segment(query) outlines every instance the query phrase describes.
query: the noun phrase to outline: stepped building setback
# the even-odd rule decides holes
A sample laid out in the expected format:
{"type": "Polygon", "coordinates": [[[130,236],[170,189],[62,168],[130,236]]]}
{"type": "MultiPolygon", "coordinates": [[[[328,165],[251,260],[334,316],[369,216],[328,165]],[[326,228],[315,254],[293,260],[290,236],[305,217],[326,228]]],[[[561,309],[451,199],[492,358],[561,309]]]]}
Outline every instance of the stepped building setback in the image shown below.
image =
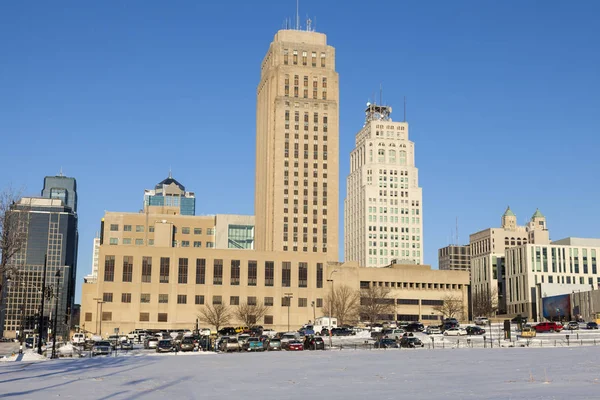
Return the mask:
{"type": "Polygon", "coordinates": [[[391,118],[392,107],[367,103],[365,125],[356,135],[355,147],[350,156],[350,173],[347,179],[347,196],[345,201],[344,220],[345,260],[356,261],[367,267],[383,267],[391,263],[416,264],[423,264],[423,221],[422,190],[419,186],[418,171],[415,165],[415,152],[414,143],[409,140],[408,122],[393,122],[391,118]]]}

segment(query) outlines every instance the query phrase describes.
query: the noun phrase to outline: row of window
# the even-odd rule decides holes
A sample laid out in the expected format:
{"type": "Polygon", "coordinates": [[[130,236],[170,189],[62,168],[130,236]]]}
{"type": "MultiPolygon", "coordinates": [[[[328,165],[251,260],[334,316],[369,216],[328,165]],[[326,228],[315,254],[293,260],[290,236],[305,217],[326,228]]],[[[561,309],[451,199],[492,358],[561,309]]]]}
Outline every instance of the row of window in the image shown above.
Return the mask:
{"type": "MultiPolygon", "coordinates": [[[[151,301],[151,293],[140,293],[140,303],[145,304],[149,304],[151,301]]],[[[158,294],[158,304],[169,304],[169,294],[158,294]]],[[[131,293],[121,293],[121,303],[131,303],[132,301],[131,293]]],[[[195,295],[194,300],[194,304],[199,305],[205,305],[205,295],[195,295]]],[[[103,303],[113,303],[113,293],[105,292],[103,295],[103,303]]],[[[240,296],[230,296],[229,301],[229,305],[234,306],[240,305],[240,296]]],[[[224,304],[223,296],[215,295],[212,298],[212,304],[217,305],[224,304]]],[[[187,304],[187,295],[183,294],[177,294],[177,304],[187,304]]],[[[248,296],[246,302],[249,305],[254,306],[258,304],[257,297],[253,296],[248,296]]],[[[266,306],[274,306],[274,297],[264,297],[263,304],[266,306]]],[[[308,307],[308,298],[298,298],[298,307],[308,307]]],[[[287,297],[282,297],[280,305],[286,307],[291,306],[291,300],[287,297]]],[[[311,305],[319,308],[323,307],[323,298],[317,298],[315,302],[311,302],[311,305]]]]}
{"type": "MultiPolygon", "coordinates": [[[[181,234],[191,234],[192,230],[194,235],[201,235],[203,231],[203,228],[199,228],[181,227],[181,234]]],[[[123,232],[133,232],[133,225],[123,225],[123,232]]],[[[145,225],[135,225],[135,232],[145,232],[145,225]]],[[[215,234],[215,228],[206,228],[206,235],[211,236],[215,234]]],[[[110,224],[110,231],[119,231],[119,224],[110,224]]],[[[154,232],[154,226],[149,226],[148,230],[150,233],[154,232]]],[[[174,233],[177,233],[177,228],[174,228],[174,233]]]]}
{"type": "MultiPolygon", "coordinates": [[[[150,319],[150,312],[139,312],[139,322],[168,322],[168,313],[157,313],[157,319],[152,321],[150,319]]],[[[108,322],[112,321],[112,312],[107,311],[103,312],[101,318],[103,322],[108,322]]],[[[272,325],[274,320],[273,316],[269,315],[265,315],[263,319],[263,325],[272,325]]],[[[85,322],[92,322],[92,313],[87,312],[89,313],[85,313],[85,322]]]]}
{"type": "MultiPolygon", "coordinates": [[[[104,282],[115,282],[116,256],[106,254],[104,266],[104,282]]],[[[190,271],[188,258],[179,258],[177,268],[177,284],[187,284],[190,271]]],[[[152,283],[153,258],[143,256],[141,266],[141,283],[152,283]]],[[[122,263],[122,282],[133,282],[133,256],[123,256],[122,263]]],[[[159,283],[169,283],[171,262],[170,257],[160,257],[159,272],[159,283]]],[[[230,285],[238,287],[241,283],[241,260],[231,260],[230,269],[230,285]]],[[[257,286],[258,270],[258,261],[248,261],[246,268],[247,286],[257,286]]],[[[206,284],[206,259],[196,259],[195,272],[195,284],[206,284]]],[[[303,288],[308,287],[308,263],[299,261],[297,271],[298,287],[303,288]]],[[[224,266],[222,259],[214,259],[213,264],[213,285],[222,285],[224,266]]],[[[274,286],[274,279],[275,263],[267,260],[264,265],[264,286],[274,286]]],[[[282,275],[281,285],[286,288],[291,286],[292,262],[283,262],[281,267],[282,275]]],[[[323,288],[323,263],[317,263],[316,274],[316,288],[323,288]]]]}
{"type": "Polygon", "coordinates": [[[463,284],[430,283],[410,282],[397,282],[367,281],[360,281],[360,289],[367,289],[372,286],[387,287],[402,289],[435,289],[458,290],[463,290],[463,284]]]}
{"type": "MultiPolygon", "coordinates": [[[[284,65],[299,65],[300,62],[304,66],[308,66],[308,52],[304,50],[300,52],[296,49],[292,50],[292,56],[290,61],[290,49],[283,49],[283,61],[284,65]],[[301,61],[299,58],[299,52],[301,55],[301,61]]],[[[312,51],[311,56],[310,65],[313,67],[317,67],[317,52],[312,51]]],[[[320,67],[326,67],[326,53],[321,52],[319,57],[320,61],[320,67]]]]}
{"type": "MultiPolygon", "coordinates": [[[[173,241],[173,247],[190,247],[191,242],[194,248],[202,248],[202,241],[194,241],[192,242],[185,240],[180,241],[173,241]]],[[[133,238],[122,238],[122,245],[130,245],[134,244],[137,246],[144,246],[144,239],[135,239],[133,242],[133,238]]],[[[119,239],[117,238],[109,238],[109,245],[119,245],[119,239]]],[[[205,242],[205,248],[214,248],[214,242],[209,241],[205,242]]],[[[154,239],[148,239],[147,244],[149,246],[154,246],[154,239]]]]}

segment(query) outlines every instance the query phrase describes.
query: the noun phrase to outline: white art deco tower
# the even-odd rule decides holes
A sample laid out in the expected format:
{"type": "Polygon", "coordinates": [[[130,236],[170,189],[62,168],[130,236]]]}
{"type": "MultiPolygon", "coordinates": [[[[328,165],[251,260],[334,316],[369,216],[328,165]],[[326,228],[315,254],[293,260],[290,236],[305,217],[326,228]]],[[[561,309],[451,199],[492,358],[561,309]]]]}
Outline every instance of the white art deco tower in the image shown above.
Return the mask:
{"type": "Polygon", "coordinates": [[[409,140],[408,122],[393,122],[390,117],[391,107],[367,103],[365,126],[356,134],[355,147],[350,156],[350,173],[347,179],[347,196],[345,200],[344,223],[345,244],[344,248],[346,261],[358,261],[362,266],[373,267],[383,267],[392,263],[403,264],[423,264],[422,190],[419,186],[418,171],[415,165],[414,143],[409,140]]]}

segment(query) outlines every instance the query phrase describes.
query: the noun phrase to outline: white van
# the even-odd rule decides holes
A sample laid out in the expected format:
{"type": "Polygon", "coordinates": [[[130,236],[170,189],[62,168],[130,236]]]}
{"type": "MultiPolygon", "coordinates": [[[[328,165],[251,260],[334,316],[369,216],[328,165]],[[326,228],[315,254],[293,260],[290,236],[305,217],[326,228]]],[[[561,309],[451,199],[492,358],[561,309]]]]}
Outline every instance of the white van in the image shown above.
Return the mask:
{"type": "Polygon", "coordinates": [[[85,334],[83,333],[75,333],[72,338],[72,343],[75,344],[84,344],[85,342],[85,334]]]}

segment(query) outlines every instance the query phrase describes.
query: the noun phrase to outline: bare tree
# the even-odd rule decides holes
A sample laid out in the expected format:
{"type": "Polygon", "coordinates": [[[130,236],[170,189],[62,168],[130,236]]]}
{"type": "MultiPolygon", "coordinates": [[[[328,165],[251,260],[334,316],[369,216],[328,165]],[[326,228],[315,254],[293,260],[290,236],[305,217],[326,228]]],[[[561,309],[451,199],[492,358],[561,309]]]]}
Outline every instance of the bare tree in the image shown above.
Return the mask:
{"type": "Polygon", "coordinates": [[[390,289],[386,287],[371,285],[369,288],[361,289],[360,294],[360,315],[361,319],[366,320],[372,324],[373,324],[380,320],[389,318],[386,316],[395,314],[394,298],[389,298],[390,293],[390,289]]]}
{"type": "Polygon", "coordinates": [[[18,266],[15,262],[14,257],[23,249],[26,242],[26,226],[28,215],[25,208],[17,210],[15,206],[20,201],[21,195],[10,188],[0,192],[0,299],[2,294],[4,278],[13,278],[18,271],[18,266]]]}
{"type": "Polygon", "coordinates": [[[358,314],[360,302],[360,292],[345,285],[339,285],[334,291],[329,293],[326,298],[322,309],[323,315],[337,318],[338,325],[350,324],[355,323],[358,319],[358,314]]]}
{"type": "Polygon", "coordinates": [[[214,326],[217,331],[225,325],[229,323],[233,316],[229,307],[223,304],[217,304],[213,305],[207,304],[200,309],[200,313],[198,317],[201,321],[210,325],[214,326]]]}
{"type": "Polygon", "coordinates": [[[262,303],[252,304],[248,304],[247,302],[240,305],[235,309],[234,314],[238,321],[242,322],[244,326],[251,327],[255,326],[258,322],[263,319],[265,315],[270,311],[270,307],[266,306],[262,303]]]}
{"type": "Polygon", "coordinates": [[[438,306],[434,306],[433,309],[438,312],[442,314],[446,318],[453,318],[462,319],[464,310],[463,302],[461,298],[455,295],[448,295],[443,298],[443,304],[438,306]]]}
{"type": "Polygon", "coordinates": [[[483,316],[488,317],[495,315],[498,309],[498,294],[497,289],[488,290],[487,288],[480,291],[475,292],[472,297],[472,310],[475,317],[479,316],[483,316]]]}

